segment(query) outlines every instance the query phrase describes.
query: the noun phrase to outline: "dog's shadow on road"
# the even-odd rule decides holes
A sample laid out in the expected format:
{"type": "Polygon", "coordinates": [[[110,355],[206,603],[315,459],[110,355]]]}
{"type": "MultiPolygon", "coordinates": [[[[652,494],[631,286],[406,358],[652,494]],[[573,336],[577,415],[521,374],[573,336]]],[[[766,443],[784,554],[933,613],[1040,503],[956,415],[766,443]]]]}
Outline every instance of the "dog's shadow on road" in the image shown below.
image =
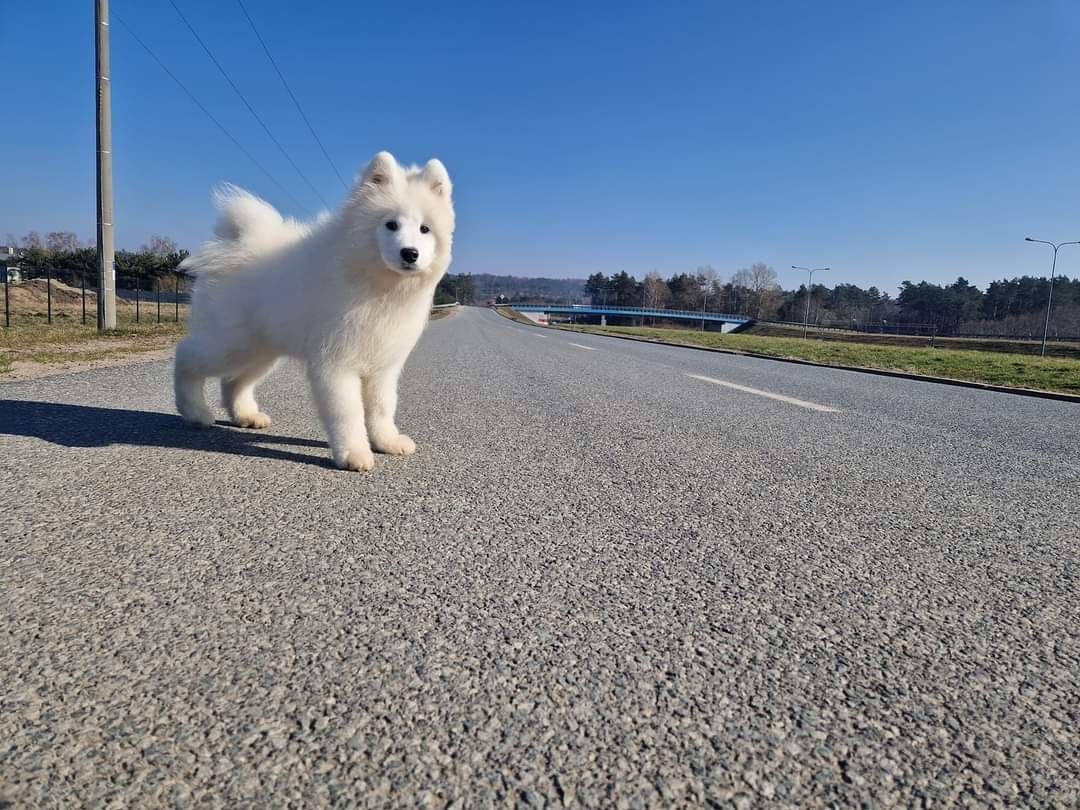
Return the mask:
{"type": "Polygon", "coordinates": [[[334,467],[326,453],[327,443],[317,440],[268,434],[264,432],[226,427],[222,422],[204,430],[185,424],[179,416],[161,413],[57,403],[0,399],[0,435],[35,437],[65,447],[101,447],[113,445],[133,445],[213,452],[297,462],[328,468],[334,467]],[[318,456],[293,452],[265,445],[282,445],[319,448],[325,451],[318,456]]]}

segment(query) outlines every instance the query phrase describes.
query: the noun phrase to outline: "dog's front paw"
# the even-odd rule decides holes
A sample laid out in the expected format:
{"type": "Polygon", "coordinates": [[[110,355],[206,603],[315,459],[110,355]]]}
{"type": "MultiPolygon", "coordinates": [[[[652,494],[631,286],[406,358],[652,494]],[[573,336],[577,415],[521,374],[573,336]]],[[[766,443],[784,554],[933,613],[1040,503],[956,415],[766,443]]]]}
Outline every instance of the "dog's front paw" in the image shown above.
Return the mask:
{"type": "Polygon", "coordinates": [[[233,420],[235,425],[242,428],[259,429],[263,429],[268,428],[271,424],[271,419],[267,414],[260,412],[252,414],[237,415],[233,420]]]}
{"type": "Polygon", "coordinates": [[[393,455],[410,455],[416,452],[416,444],[411,438],[404,434],[400,433],[388,438],[384,440],[373,441],[374,449],[381,453],[393,455]]]}
{"type": "Polygon", "coordinates": [[[374,455],[370,449],[366,448],[360,449],[350,449],[346,450],[341,453],[334,453],[333,458],[336,465],[341,469],[357,471],[369,471],[373,469],[375,465],[375,460],[374,455]]]}

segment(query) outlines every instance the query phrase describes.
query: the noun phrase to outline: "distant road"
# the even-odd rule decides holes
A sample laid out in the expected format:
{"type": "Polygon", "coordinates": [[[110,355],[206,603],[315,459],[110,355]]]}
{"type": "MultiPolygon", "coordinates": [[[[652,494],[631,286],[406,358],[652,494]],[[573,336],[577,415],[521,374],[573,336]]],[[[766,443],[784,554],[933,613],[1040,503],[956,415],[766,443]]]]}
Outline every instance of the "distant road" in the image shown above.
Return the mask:
{"type": "Polygon", "coordinates": [[[1080,408],[1064,403],[530,328],[477,309],[432,323],[404,374],[400,423],[421,445],[415,457],[381,459],[371,475],[333,471],[300,374],[286,365],[263,387],[262,404],[276,421],[267,434],[230,428],[190,431],[172,413],[168,362],[0,385],[0,673],[0,798],[18,807],[121,803],[139,807],[210,800],[210,806],[487,806],[830,805],[1077,805],[1080,754],[1080,408]]]}

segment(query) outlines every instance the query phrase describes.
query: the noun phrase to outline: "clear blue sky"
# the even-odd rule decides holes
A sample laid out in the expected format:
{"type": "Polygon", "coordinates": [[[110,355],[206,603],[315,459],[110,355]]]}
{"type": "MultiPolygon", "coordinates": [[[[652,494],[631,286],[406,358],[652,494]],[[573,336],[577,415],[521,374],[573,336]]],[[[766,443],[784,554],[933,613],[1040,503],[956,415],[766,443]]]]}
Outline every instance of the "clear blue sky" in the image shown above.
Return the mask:
{"type": "MultiPolygon", "coordinates": [[[[961,274],[981,286],[996,277],[1048,271],[1049,253],[1022,238],[1080,239],[1080,1],[1064,0],[949,2],[621,3],[391,3],[247,1],[249,8],[334,160],[348,180],[380,148],[412,163],[440,156],[455,178],[459,223],[454,271],[573,277],[596,271],[669,274],[711,263],[725,276],[759,259],[776,267],[786,287],[800,282],[790,264],[832,265],[828,279],[893,289],[903,278],[949,281],[961,274]]],[[[0,234],[70,229],[87,239],[94,231],[93,3],[2,1],[6,118],[0,130],[0,234]]],[[[157,231],[192,249],[208,235],[212,219],[208,193],[213,183],[228,179],[263,195],[289,213],[302,213],[233,146],[114,20],[113,28],[114,132],[117,236],[120,246],[136,247],[157,231]]],[[[321,193],[336,206],[344,191],[300,120],[233,0],[176,1],[321,193]]],[[[321,206],[233,94],[165,0],[113,0],[113,7],[230,130],[312,212],[321,206]]],[[[1065,248],[1058,267],[1080,276],[1080,249],[1065,248]]]]}

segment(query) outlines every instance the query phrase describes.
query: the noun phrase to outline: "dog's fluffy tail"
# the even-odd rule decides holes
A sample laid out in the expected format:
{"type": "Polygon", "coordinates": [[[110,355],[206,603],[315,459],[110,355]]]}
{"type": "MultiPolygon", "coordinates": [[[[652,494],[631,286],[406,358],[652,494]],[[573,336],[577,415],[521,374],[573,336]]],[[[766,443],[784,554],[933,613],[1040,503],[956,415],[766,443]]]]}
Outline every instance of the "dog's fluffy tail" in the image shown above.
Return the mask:
{"type": "Polygon", "coordinates": [[[201,274],[225,271],[245,263],[252,258],[296,241],[308,233],[309,227],[292,219],[286,219],[268,202],[234,185],[225,184],[214,190],[214,201],[220,212],[214,231],[216,238],[204,244],[198,252],[185,259],[180,266],[184,270],[201,274]]]}
{"type": "Polygon", "coordinates": [[[215,225],[214,232],[219,240],[244,241],[252,241],[273,233],[282,228],[284,220],[279,212],[270,204],[258,197],[234,185],[224,184],[214,190],[214,202],[221,213],[215,225]]]}

